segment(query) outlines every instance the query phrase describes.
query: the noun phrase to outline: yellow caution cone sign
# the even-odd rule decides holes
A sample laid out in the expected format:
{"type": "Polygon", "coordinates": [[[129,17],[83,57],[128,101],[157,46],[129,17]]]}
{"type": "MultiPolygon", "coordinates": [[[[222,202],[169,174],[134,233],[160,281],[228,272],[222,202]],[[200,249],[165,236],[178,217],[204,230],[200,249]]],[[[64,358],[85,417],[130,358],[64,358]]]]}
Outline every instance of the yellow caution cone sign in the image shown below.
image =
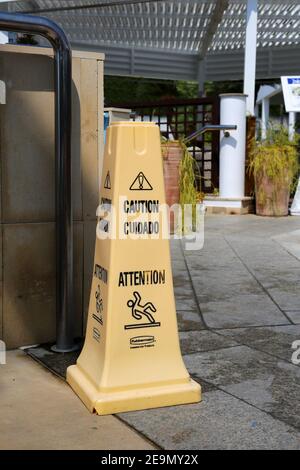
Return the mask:
{"type": "Polygon", "coordinates": [[[162,220],[165,198],[159,128],[154,123],[113,122],[108,129],[100,196],[94,266],[85,343],[76,365],[69,367],[67,371],[67,381],[91,412],[96,411],[99,415],[197,402],[201,400],[201,386],[190,378],[182,359],[178,336],[168,237],[163,236],[162,220]]]}

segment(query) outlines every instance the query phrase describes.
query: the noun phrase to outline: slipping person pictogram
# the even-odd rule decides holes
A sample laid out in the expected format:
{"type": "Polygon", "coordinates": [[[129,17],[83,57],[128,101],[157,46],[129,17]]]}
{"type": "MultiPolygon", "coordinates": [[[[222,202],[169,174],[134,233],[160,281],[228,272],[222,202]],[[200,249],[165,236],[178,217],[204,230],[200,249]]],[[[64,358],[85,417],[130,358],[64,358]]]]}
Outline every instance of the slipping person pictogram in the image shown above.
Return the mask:
{"type": "Polygon", "coordinates": [[[130,329],[150,327],[156,327],[160,326],[160,322],[156,322],[153,316],[150,312],[155,313],[156,309],[152,302],[148,302],[142,306],[141,302],[141,298],[140,294],[136,291],[133,292],[134,299],[128,299],[127,305],[131,310],[132,316],[137,320],[142,320],[145,316],[149,322],[141,323],[129,324],[124,326],[125,329],[130,329]]]}

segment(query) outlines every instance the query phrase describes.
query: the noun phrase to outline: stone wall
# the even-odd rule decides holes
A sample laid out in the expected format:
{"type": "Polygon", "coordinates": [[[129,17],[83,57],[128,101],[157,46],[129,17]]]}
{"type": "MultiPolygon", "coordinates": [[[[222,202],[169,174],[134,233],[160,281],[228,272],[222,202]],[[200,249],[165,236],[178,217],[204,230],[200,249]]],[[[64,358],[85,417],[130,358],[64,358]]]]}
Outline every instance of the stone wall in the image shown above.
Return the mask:
{"type": "MultiPolygon", "coordinates": [[[[0,211],[0,255],[1,259],[0,336],[9,348],[55,340],[55,183],[54,123],[53,58],[52,49],[10,45],[0,46],[0,75],[4,85],[4,94],[1,98],[0,113],[1,200],[0,211]]],[[[83,52],[73,52],[72,117],[73,199],[74,231],[74,271],[75,277],[74,320],[76,336],[82,335],[88,306],[90,285],[93,263],[98,185],[103,145],[103,55],[83,52]]]]}

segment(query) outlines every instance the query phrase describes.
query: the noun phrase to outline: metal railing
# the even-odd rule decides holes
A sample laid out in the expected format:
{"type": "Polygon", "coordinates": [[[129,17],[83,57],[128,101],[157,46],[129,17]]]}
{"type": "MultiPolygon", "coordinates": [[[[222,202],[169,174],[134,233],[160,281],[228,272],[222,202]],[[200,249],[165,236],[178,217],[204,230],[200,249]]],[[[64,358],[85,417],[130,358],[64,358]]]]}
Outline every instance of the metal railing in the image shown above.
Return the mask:
{"type": "MultiPolygon", "coordinates": [[[[174,98],[170,99],[166,98],[149,102],[129,102],[110,103],[109,106],[123,107],[131,109],[134,113],[134,120],[149,121],[156,122],[160,129],[161,135],[168,140],[181,140],[203,127],[207,125],[216,125],[220,123],[219,112],[219,100],[217,96],[211,96],[209,97],[199,97],[194,99],[174,98]]],[[[219,139],[217,133],[213,132],[210,135],[206,133],[205,138],[194,139],[190,146],[189,151],[197,163],[202,177],[210,175],[204,181],[203,192],[211,192],[213,188],[218,187],[219,171],[219,139]]]]}
{"type": "Polygon", "coordinates": [[[225,137],[229,137],[230,135],[230,130],[236,130],[238,126],[234,125],[205,125],[200,129],[196,131],[189,136],[184,139],[183,138],[183,143],[188,143],[197,138],[206,132],[215,132],[215,131],[219,132],[223,131],[225,137]]]}
{"type": "Polygon", "coordinates": [[[71,68],[72,64],[71,49],[69,42],[62,29],[54,22],[46,18],[21,14],[0,12],[0,30],[35,34],[43,36],[50,42],[54,50],[55,72],[55,123],[56,197],[55,201],[56,211],[56,313],[57,317],[56,330],[56,345],[52,348],[59,353],[74,350],[73,325],[73,245],[72,214],[71,171],[71,87],[72,73],[71,68]]]}

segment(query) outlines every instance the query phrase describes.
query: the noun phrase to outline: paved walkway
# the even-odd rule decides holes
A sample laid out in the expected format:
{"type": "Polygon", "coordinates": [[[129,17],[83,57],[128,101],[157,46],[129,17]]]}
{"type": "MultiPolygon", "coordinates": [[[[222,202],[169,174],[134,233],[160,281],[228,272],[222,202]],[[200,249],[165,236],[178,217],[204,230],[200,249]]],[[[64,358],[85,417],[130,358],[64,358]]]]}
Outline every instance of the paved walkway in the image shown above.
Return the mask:
{"type": "Polygon", "coordinates": [[[78,398],[64,381],[58,378],[20,350],[7,352],[7,365],[0,365],[0,408],[1,420],[0,449],[37,450],[41,449],[76,450],[86,449],[90,450],[107,450],[120,449],[124,450],[141,449],[152,449],[156,447],[115,416],[104,416],[100,417],[90,414],[78,398]]]}
{"type": "Polygon", "coordinates": [[[300,218],[294,217],[274,219],[251,216],[206,216],[205,243],[201,251],[183,252],[178,242],[172,245],[174,280],[182,350],[186,364],[190,372],[203,386],[203,400],[201,404],[122,414],[123,419],[161,446],[170,449],[279,449],[300,449],[300,367],[291,363],[293,341],[300,339],[300,218]]]}
{"type": "Polygon", "coordinates": [[[94,448],[149,449],[152,445],[143,435],[160,447],[168,449],[300,449],[300,367],[292,364],[292,342],[300,339],[300,218],[294,217],[274,219],[251,216],[206,216],[205,247],[200,251],[183,252],[180,242],[172,243],[174,278],[182,350],[186,364],[192,375],[203,386],[203,400],[200,404],[126,413],[113,417],[99,417],[90,415],[68,386],[18,351],[9,353],[9,367],[0,377],[5,382],[0,394],[1,421],[5,427],[0,438],[0,448],[94,448]]]}

